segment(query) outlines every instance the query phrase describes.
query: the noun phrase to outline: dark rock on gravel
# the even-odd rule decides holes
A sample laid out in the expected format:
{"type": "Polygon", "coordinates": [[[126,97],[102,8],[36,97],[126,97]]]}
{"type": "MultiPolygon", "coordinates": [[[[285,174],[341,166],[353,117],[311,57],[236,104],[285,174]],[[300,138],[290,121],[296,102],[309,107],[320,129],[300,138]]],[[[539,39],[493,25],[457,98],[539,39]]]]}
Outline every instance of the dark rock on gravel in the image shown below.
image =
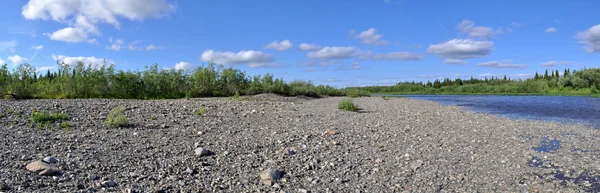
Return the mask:
{"type": "Polygon", "coordinates": [[[54,164],[58,162],[58,161],[55,157],[49,156],[44,158],[43,158],[42,162],[43,161],[50,164],[54,164]]]}
{"type": "Polygon", "coordinates": [[[209,155],[210,152],[205,148],[201,147],[198,147],[200,148],[197,148],[193,151],[196,153],[194,154],[200,156],[204,156],[209,155]]]}
{"type": "Polygon", "coordinates": [[[267,169],[260,174],[260,178],[263,184],[270,186],[273,185],[274,181],[280,180],[284,176],[284,172],[282,171],[271,169],[267,169]]]}

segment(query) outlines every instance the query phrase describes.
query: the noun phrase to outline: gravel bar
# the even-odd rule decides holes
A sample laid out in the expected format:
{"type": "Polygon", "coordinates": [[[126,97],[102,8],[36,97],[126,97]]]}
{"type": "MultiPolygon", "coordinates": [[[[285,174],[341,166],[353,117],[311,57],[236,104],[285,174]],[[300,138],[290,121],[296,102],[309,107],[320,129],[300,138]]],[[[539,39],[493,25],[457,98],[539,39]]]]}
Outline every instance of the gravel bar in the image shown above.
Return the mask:
{"type": "Polygon", "coordinates": [[[552,122],[507,119],[488,114],[471,112],[455,106],[445,106],[429,101],[398,98],[362,97],[353,100],[362,109],[358,112],[347,112],[336,109],[341,97],[314,99],[260,95],[253,97],[244,97],[239,100],[215,98],[165,100],[68,99],[60,100],[0,100],[0,192],[289,192],[539,192],[556,191],[565,192],[600,191],[599,130],[581,125],[568,125],[552,122]],[[31,112],[43,110],[68,114],[71,128],[59,128],[59,122],[40,127],[29,119],[31,112]],[[120,128],[109,128],[105,126],[106,115],[117,106],[124,106],[131,126],[120,128]],[[207,110],[203,116],[195,113],[202,106],[207,110]]]}

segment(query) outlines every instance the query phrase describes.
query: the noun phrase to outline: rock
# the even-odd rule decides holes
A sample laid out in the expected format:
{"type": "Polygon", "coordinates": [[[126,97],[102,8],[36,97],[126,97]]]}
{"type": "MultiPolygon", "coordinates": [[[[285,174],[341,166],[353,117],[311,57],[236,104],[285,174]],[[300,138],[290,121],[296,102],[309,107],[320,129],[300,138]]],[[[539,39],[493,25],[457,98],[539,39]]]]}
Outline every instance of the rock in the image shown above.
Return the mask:
{"type": "Polygon", "coordinates": [[[99,177],[95,175],[91,175],[90,174],[89,179],[93,181],[94,180],[98,180],[99,178],[99,177]]]}
{"type": "Polygon", "coordinates": [[[196,171],[188,167],[185,171],[185,173],[192,175],[196,173],[196,171]]]}
{"type": "Polygon", "coordinates": [[[376,159],[375,162],[376,163],[378,164],[384,162],[380,159],[376,159]]]}
{"type": "Polygon", "coordinates": [[[83,184],[77,184],[77,188],[78,190],[82,190],[86,188],[85,187],[83,184]]]}
{"type": "Polygon", "coordinates": [[[206,148],[200,147],[197,148],[193,151],[195,151],[195,155],[201,156],[205,156],[209,154],[209,152],[206,148]]]}
{"type": "Polygon", "coordinates": [[[103,181],[101,184],[102,187],[115,187],[117,185],[114,181],[110,180],[105,180],[107,181],[103,181]]]}
{"type": "Polygon", "coordinates": [[[263,183],[264,184],[269,186],[273,185],[273,181],[276,181],[280,179],[284,176],[284,172],[282,171],[270,169],[268,169],[266,170],[260,174],[260,178],[263,183]]]}
{"type": "Polygon", "coordinates": [[[43,161],[50,164],[54,164],[58,162],[58,161],[55,157],[51,156],[50,156],[43,158],[42,162],[43,161]]]}
{"type": "Polygon", "coordinates": [[[417,170],[422,167],[423,163],[423,161],[422,160],[418,160],[414,162],[411,164],[411,169],[416,171],[417,170]]]}
{"type": "Polygon", "coordinates": [[[26,168],[28,171],[36,173],[43,176],[51,176],[57,174],[59,174],[61,171],[57,168],[49,164],[42,161],[36,161],[27,165],[26,168]]]}
{"type": "Polygon", "coordinates": [[[298,189],[297,192],[302,193],[307,193],[310,192],[305,189],[298,189]]]}
{"type": "Polygon", "coordinates": [[[12,188],[6,184],[1,183],[0,186],[0,191],[10,191],[12,188]]]}

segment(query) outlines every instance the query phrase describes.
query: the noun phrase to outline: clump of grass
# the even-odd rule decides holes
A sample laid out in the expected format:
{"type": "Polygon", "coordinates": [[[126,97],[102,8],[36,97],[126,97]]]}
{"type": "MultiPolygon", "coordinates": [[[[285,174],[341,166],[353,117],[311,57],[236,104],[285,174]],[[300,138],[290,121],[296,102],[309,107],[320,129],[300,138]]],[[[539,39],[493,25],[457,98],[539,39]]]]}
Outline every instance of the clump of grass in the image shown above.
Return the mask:
{"type": "Polygon", "coordinates": [[[371,96],[371,93],[365,90],[353,89],[349,89],[345,90],[345,95],[349,97],[354,98],[366,96],[371,96]]]}
{"type": "Polygon", "coordinates": [[[205,107],[203,106],[202,105],[199,109],[193,112],[194,115],[198,115],[200,116],[205,115],[207,111],[205,107]]]}
{"type": "Polygon", "coordinates": [[[49,123],[53,123],[60,120],[68,120],[69,118],[69,116],[67,114],[63,113],[51,113],[47,111],[36,111],[38,112],[33,112],[30,117],[30,118],[33,122],[40,123],[44,123],[48,122],[49,123]]]}
{"type": "Polygon", "coordinates": [[[338,109],[342,110],[347,111],[357,112],[359,110],[357,105],[355,105],[352,99],[348,99],[342,99],[338,104],[338,109]]]}
{"type": "Polygon", "coordinates": [[[390,100],[390,97],[384,96],[382,96],[382,99],[386,100],[390,100]]]}
{"type": "Polygon", "coordinates": [[[235,100],[238,100],[240,96],[240,93],[237,91],[236,91],[233,97],[235,100]]]}
{"type": "Polygon", "coordinates": [[[5,116],[5,114],[0,113],[0,118],[6,117],[5,116]]]}
{"type": "Polygon", "coordinates": [[[62,122],[59,124],[59,128],[67,129],[73,127],[67,122],[62,122]]]}
{"type": "Polygon", "coordinates": [[[149,117],[149,120],[156,120],[156,118],[152,113],[149,117]]]}
{"type": "Polygon", "coordinates": [[[117,106],[119,107],[115,107],[108,115],[105,123],[106,123],[107,126],[115,128],[120,127],[124,127],[129,125],[129,121],[125,113],[125,108],[121,106],[117,106]]]}

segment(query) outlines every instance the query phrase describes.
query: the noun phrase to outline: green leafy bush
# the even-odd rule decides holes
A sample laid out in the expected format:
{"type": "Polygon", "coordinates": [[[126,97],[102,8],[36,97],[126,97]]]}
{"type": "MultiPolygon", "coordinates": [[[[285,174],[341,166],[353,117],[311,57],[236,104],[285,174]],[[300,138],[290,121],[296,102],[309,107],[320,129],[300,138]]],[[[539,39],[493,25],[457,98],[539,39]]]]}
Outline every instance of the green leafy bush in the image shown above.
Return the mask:
{"type": "Polygon", "coordinates": [[[352,99],[342,99],[338,104],[338,109],[346,111],[350,111],[357,112],[359,110],[357,105],[355,105],[352,99]]]}
{"type": "Polygon", "coordinates": [[[119,106],[115,108],[108,114],[107,118],[106,123],[107,126],[116,128],[117,127],[124,127],[129,125],[129,121],[125,113],[125,108],[121,106],[119,106]]]}
{"type": "Polygon", "coordinates": [[[30,117],[31,120],[37,123],[43,123],[48,122],[52,123],[57,121],[60,120],[68,120],[69,118],[69,116],[67,114],[63,113],[51,113],[47,111],[39,111],[37,112],[33,112],[30,117]]]}
{"type": "Polygon", "coordinates": [[[371,96],[371,93],[369,91],[357,89],[346,89],[345,91],[345,95],[349,97],[355,98],[360,97],[367,96],[371,96]]]}

